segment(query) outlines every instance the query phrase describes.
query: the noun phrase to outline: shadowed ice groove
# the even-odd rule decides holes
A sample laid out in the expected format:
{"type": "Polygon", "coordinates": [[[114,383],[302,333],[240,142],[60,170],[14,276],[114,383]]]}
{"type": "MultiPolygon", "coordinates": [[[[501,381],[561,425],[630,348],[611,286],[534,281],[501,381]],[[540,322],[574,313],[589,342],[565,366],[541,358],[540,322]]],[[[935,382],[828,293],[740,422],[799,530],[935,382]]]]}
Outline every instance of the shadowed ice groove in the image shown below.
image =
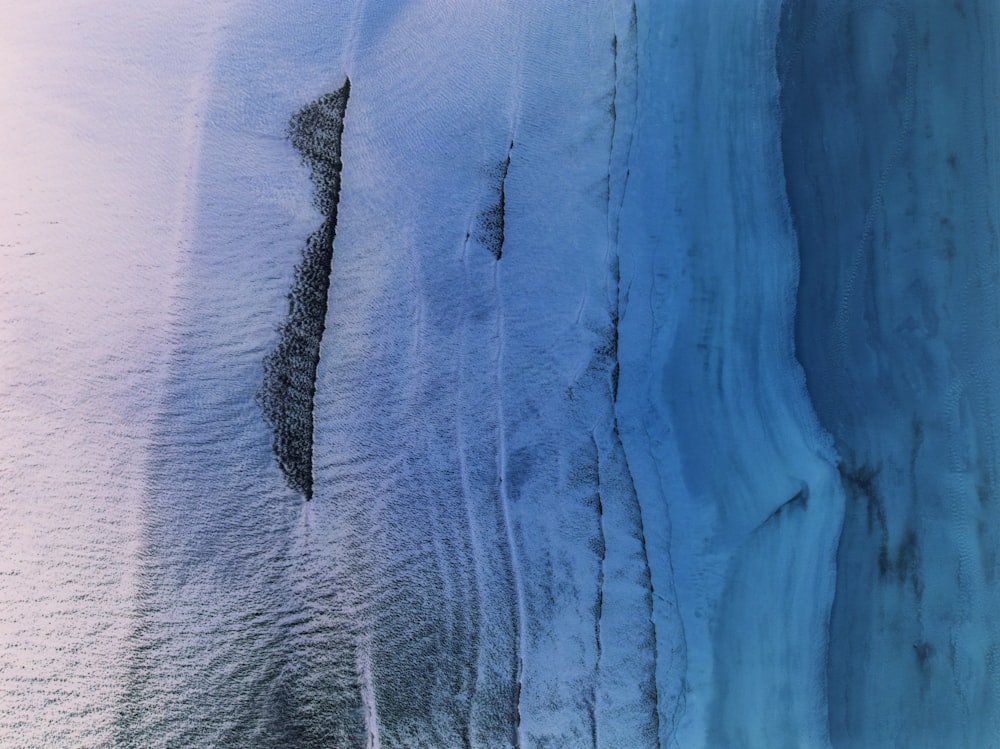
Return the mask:
{"type": "Polygon", "coordinates": [[[640,505],[649,566],[657,650],[656,669],[660,744],[665,747],[678,747],[677,734],[686,701],[687,646],[684,625],[675,592],[670,499],[679,493],[677,446],[670,425],[664,380],[664,356],[670,351],[678,320],[675,310],[677,254],[666,245],[670,230],[669,216],[675,212],[679,191],[676,176],[680,151],[678,139],[670,134],[678,116],[669,110],[676,104],[663,92],[694,71],[691,58],[671,52],[676,47],[677,9],[663,4],[637,2],[634,13],[616,12],[618,68],[628,70],[630,53],[635,55],[634,94],[627,95],[630,76],[620,74],[615,106],[616,116],[626,122],[634,117],[634,127],[615,128],[616,148],[625,141],[630,158],[624,174],[612,172],[609,194],[612,205],[621,198],[621,211],[614,216],[613,235],[618,237],[620,283],[619,287],[618,358],[620,370],[615,409],[623,446],[640,505]]]}
{"type": "Polygon", "coordinates": [[[991,381],[1000,366],[998,340],[997,152],[991,134],[996,125],[998,18],[994,3],[785,3],[779,58],[783,60],[783,147],[788,193],[799,234],[802,267],[796,340],[817,412],[836,437],[848,506],[837,556],[838,583],[831,621],[828,674],[830,735],[834,746],[1000,747],[998,703],[997,487],[997,393],[991,381]]]}
{"type": "Polygon", "coordinates": [[[606,221],[607,247],[606,295],[610,319],[590,370],[606,391],[609,412],[602,414],[593,429],[597,484],[595,488],[600,524],[602,550],[598,613],[598,656],[595,701],[595,746],[660,746],[660,704],[657,680],[658,647],[649,554],[641,506],[620,434],[616,410],[620,381],[621,247],[621,218],[631,170],[638,101],[638,21],[636,4],[629,2],[612,5],[613,35],[611,41],[612,89],[609,113],[611,118],[610,147],[608,152],[606,221]]]}
{"type": "Polygon", "coordinates": [[[648,745],[655,740],[655,694],[648,580],[642,580],[641,530],[629,484],[611,451],[616,360],[615,328],[614,247],[609,244],[609,170],[616,181],[626,159],[625,149],[612,153],[616,80],[614,59],[617,18],[628,19],[628,5],[564,4],[541,13],[525,28],[515,148],[507,182],[507,247],[497,267],[506,334],[503,392],[507,431],[507,472],[519,557],[523,562],[526,611],[525,677],[521,697],[523,745],[648,745]],[[637,563],[636,580],[617,576],[624,559],[637,563]],[[616,675],[629,687],[612,696],[616,675]],[[596,464],[591,432],[598,443],[596,464]],[[556,17],[575,18],[570,26],[556,17]],[[585,697],[596,693],[596,706],[585,697]]]}

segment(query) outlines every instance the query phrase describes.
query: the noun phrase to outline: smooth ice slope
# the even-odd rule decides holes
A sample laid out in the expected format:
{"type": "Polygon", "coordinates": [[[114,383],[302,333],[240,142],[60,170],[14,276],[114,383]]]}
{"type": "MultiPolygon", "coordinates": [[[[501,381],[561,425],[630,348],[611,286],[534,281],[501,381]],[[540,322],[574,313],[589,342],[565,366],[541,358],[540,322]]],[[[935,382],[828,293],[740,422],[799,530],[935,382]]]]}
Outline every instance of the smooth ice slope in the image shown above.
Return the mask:
{"type": "Polygon", "coordinates": [[[664,740],[675,746],[823,746],[826,741],[826,626],[834,591],[834,553],[843,505],[832,452],[813,415],[791,343],[798,252],[784,195],[779,134],[780,117],[774,49],[779,17],[776,3],[707,3],[649,9],[646,55],[640,58],[640,151],[663,171],[645,170],[628,196],[623,281],[621,413],[627,453],[641,481],[644,512],[662,526],[651,559],[655,579],[675,578],[677,611],[667,596],[660,602],[658,622],[680,618],[681,643],[663,642],[660,657],[673,659],[659,673],[666,690],[664,740]],[[670,534],[661,531],[668,518],[658,502],[666,500],[670,534]]]}
{"type": "Polygon", "coordinates": [[[829,717],[833,746],[987,747],[1000,745],[998,708],[997,469],[998,278],[996,104],[998,97],[998,13],[994,3],[847,3],[840,7],[814,2],[788,2],[785,7],[778,63],[783,72],[783,147],[789,194],[799,234],[802,268],[796,340],[819,416],[836,438],[848,508],[837,554],[837,591],[830,624],[829,717]]]}

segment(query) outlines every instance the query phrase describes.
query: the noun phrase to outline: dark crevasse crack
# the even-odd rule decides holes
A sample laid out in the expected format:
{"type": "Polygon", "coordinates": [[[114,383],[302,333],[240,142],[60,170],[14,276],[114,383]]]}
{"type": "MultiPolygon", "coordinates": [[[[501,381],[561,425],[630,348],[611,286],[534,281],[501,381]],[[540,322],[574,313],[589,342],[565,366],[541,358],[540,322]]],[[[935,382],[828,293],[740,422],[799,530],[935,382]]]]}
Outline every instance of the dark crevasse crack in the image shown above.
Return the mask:
{"type": "Polygon", "coordinates": [[[659,656],[657,644],[656,624],[654,616],[654,596],[655,592],[648,560],[649,554],[643,523],[641,508],[632,473],[620,434],[616,417],[613,426],[612,433],[615,449],[622,457],[628,489],[629,515],[641,546],[641,557],[644,563],[641,573],[645,590],[644,606],[649,613],[649,643],[652,659],[652,666],[646,682],[641,687],[652,709],[651,717],[654,725],[653,737],[656,749],[661,746],[659,704],[659,688],[657,682],[657,673],[659,656]]]}
{"type": "MultiPolygon", "coordinates": [[[[655,746],[660,747],[659,704],[659,691],[656,678],[659,655],[657,651],[656,625],[654,615],[654,590],[641,508],[632,473],[619,431],[617,412],[620,367],[619,348],[619,324],[623,306],[620,266],[621,238],[621,218],[629,176],[629,165],[634,137],[634,121],[629,128],[623,145],[616,147],[618,141],[620,81],[622,74],[632,76],[634,90],[638,80],[638,29],[636,4],[631,5],[628,43],[633,52],[627,63],[627,72],[623,73],[619,58],[622,50],[616,33],[612,39],[613,85],[609,110],[611,129],[607,183],[608,240],[611,250],[609,270],[612,282],[610,292],[610,325],[605,340],[597,351],[598,357],[609,362],[609,387],[613,411],[611,431],[613,450],[621,456],[627,484],[626,511],[633,531],[639,539],[643,564],[642,576],[646,593],[644,605],[649,614],[650,642],[652,666],[647,683],[641,686],[652,709],[652,718],[654,726],[655,746]],[[617,148],[622,148],[625,172],[620,189],[615,197],[613,172],[617,148]]],[[[639,106],[636,98],[632,107],[639,106]]]]}
{"type": "MultiPolygon", "coordinates": [[[[618,36],[614,34],[612,40],[613,71],[613,86],[609,108],[612,124],[611,143],[606,190],[608,203],[609,233],[617,245],[620,235],[620,218],[623,210],[626,191],[630,176],[629,160],[634,140],[634,121],[627,132],[627,139],[623,149],[625,153],[625,172],[618,198],[616,211],[610,211],[613,191],[613,160],[614,144],[617,136],[618,120],[619,79],[623,75],[619,69],[619,58],[620,54],[618,36]]],[[[634,53],[628,58],[626,75],[634,81],[638,82],[638,23],[636,6],[633,2],[630,11],[628,38],[634,53]]],[[[633,84],[631,107],[633,112],[638,112],[638,86],[633,84]]]]}
{"type": "Polygon", "coordinates": [[[477,239],[492,253],[496,260],[501,260],[505,241],[506,199],[506,181],[511,161],[511,156],[514,146],[513,139],[509,144],[505,159],[497,164],[494,175],[497,181],[497,202],[482,211],[479,217],[480,223],[477,239]]]}
{"type": "Polygon", "coordinates": [[[601,625],[603,618],[605,579],[606,575],[607,553],[604,514],[601,492],[600,477],[600,451],[596,437],[592,431],[591,438],[594,490],[598,520],[597,552],[599,557],[598,580],[595,604],[595,636],[596,652],[595,677],[589,700],[588,712],[591,726],[592,743],[595,748],[599,746],[596,711],[597,699],[597,672],[600,668],[603,648],[601,625]]]}
{"type": "MultiPolygon", "coordinates": [[[[618,518],[612,523],[624,523],[628,535],[638,541],[639,547],[635,561],[642,566],[638,571],[642,590],[642,606],[647,615],[646,623],[634,622],[638,626],[648,626],[643,647],[648,649],[651,659],[651,664],[640,686],[643,703],[648,706],[651,729],[645,745],[660,748],[659,689],[656,678],[658,663],[656,624],[654,616],[654,588],[641,507],[632,472],[620,433],[617,415],[614,410],[617,399],[617,387],[619,367],[618,348],[618,320],[616,307],[612,312],[610,324],[603,332],[601,344],[595,349],[595,365],[607,378],[606,383],[607,393],[612,405],[609,429],[604,435],[604,455],[609,463],[607,469],[603,468],[602,450],[596,449],[595,466],[597,481],[595,489],[599,530],[599,559],[600,563],[596,612],[597,660],[599,672],[602,668],[603,646],[604,601],[608,562],[607,527],[605,498],[618,518]],[[603,474],[606,469],[611,474],[618,472],[617,486],[605,487],[603,474]]],[[[596,436],[592,431],[592,439],[597,449],[596,436]]],[[[617,280],[616,268],[612,275],[617,280]]]]}
{"type": "Polygon", "coordinates": [[[289,486],[310,500],[313,493],[313,436],[316,377],[325,325],[341,182],[341,142],[351,83],[347,79],[342,87],[311,102],[290,119],[288,138],[311,170],[311,179],[315,185],[314,202],[324,217],[323,224],[307,240],[288,295],[289,307],[276,347],[265,357],[263,382],[256,398],[273,432],[273,451],[289,486]]]}

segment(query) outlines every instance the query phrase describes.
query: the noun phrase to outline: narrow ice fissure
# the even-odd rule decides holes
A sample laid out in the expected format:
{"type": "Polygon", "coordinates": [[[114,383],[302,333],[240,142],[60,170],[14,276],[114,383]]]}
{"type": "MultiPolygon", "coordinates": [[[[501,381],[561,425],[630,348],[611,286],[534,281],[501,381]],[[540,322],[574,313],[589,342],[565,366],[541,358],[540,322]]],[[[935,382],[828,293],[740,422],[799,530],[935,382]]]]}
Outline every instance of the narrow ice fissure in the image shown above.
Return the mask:
{"type": "Polygon", "coordinates": [[[507,486],[504,480],[507,474],[506,435],[503,390],[503,371],[505,334],[504,323],[504,308],[500,285],[498,264],[494,269],[494,286],[497,303],[497,340],[496,365],[498,449],[498,470],[499,496],[510,562],[511,575],[517,610],[517,661],[514,676],[515,680],[514,713],[516,748],[523,746],[520,705],[524,670],[524,655],[526,651],[526,638],[525,625],[526,619],[523,586],[507,486]]]}
{"type": "MultiPolygon", "coordinates": [[[[620,47],[616,31],[612,38],[613,85],[610,108],[611,126],[607,182],[607,223],[609,268],[612,280],[608,293],[611,304],[610,369],[611,431],[613,450],[621,455],[628,494],[626,501],[631,500],[629,510],[634,520],[633,530],[640,540],[643,584],[645,591],[644,608],[648,615],[652,663],[649,690],[656,748],[661,746],[659,691],[657,679],[659,653],[656,632],[654,594],[641,506],[618,425],[618,397],[620,370],[619,345],[619,323],[623,310],[620,266],[621,260],[621,218],[628,184],[634,136],[635,120],[628,127],[621,160],[624,170],[618,199],[613,203],[614,168],[619,134],[619,94],[622,88],[619,78],[623,75],[619,61],[620,47]]],[[[639,76],[637,7],[634,1],[630,7],[628,32],[632,50],[631,68],[629,72],[633,91],[632,114],[634,119],[638,110],[638,84],[639,76]]],[[[604,516],[601,495],[600,467],[598,463],[598,506],[600,518],[602,547],[605,539],[604,516]]],[[[602,548],[601,563],[601,595],[603,596],[604,568],[607,558],[606,549],[602,548]]],[[[601,649],[599,644],[598,659],[600,664],[601,649]]]]}
{"type": "Polygon", "coordinates": [[[646,607],[649,613],[649,621],[653,645],[651,654],[653,679],[651,683],[654,721],[657,725],[657,739],[656,746],[660,747],[659,730],[659,704],[658,687],[655,677],[658,660],[658,650],[656,646],[656,623],[654,615],[654,603],[655,592],[650,568],[648,562],[648,548],[642,518],[641,507],[635,487],[634,481],[618,428],[617,418],[615,418],[612,428],[612,435],[616,449],[621,453],[624,464],[626,481],[635,514],[637,531],[641,549],[642,558],[644,563],[641,572],[646,593],[646,607]]]}
{"type": "Polygon", "coordinates": [[[599,745],[599,727],[597,717],[598,686],[600,681],[603,651],[602,626],[604,590],[607,560],[607,546],[600,480],[600,451],[593,429],[590,435],[593,452],[596,508],[598,519],[599,566],[595,610],[595,636],[596,654],[593,683],[591,688],[589,712],[593,745],[596,749],[599,745]]]}
{"type": "Polygon", "coordinates": [[[511,156],[514,146],[513,139],[509,145],[505,160],[501,168],[498,210],[499,214],[498,235],[498,243],[496,253],[496,259],[500,260],[503,252],[505,241],[506,205],[506,182],[511,160],[511,156]]]}

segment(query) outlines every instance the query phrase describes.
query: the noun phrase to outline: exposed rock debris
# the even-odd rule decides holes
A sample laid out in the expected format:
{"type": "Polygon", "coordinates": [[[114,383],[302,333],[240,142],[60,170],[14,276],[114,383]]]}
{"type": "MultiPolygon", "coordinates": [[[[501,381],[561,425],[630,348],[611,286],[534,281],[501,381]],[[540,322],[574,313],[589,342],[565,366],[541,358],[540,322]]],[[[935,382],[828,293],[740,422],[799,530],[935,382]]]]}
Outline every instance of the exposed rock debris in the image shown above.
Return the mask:
{"type": "Polygon", "coordinates": [[[341,88],[310,103],[291,118],[287,136],[311,170],[311,178],[315,186],[314,203],[325,217],[322,226],[308,238],[294,276],[287,317],[281,327],[278,345],[264,359],[264,378],[257,397],[265,418],[273,430],[273,450],[289,486],[310,500],[313,492],[313,416],[316,376],[326,317],[342,171],[341,144],[350,86],[348,79],[341,88]]]}
{"type": "Polygon", "coordinates": [[[478,239],[492,253],[496,260],[500,260],[504,249],[505,235],[506,205],[505,184],[511,161],[511,154],[515,144],[511,140],[505,159],[498,164],[496,170],[498,197],[497,202],[485,209],[480,215],[480,230],[478,239]]]}

